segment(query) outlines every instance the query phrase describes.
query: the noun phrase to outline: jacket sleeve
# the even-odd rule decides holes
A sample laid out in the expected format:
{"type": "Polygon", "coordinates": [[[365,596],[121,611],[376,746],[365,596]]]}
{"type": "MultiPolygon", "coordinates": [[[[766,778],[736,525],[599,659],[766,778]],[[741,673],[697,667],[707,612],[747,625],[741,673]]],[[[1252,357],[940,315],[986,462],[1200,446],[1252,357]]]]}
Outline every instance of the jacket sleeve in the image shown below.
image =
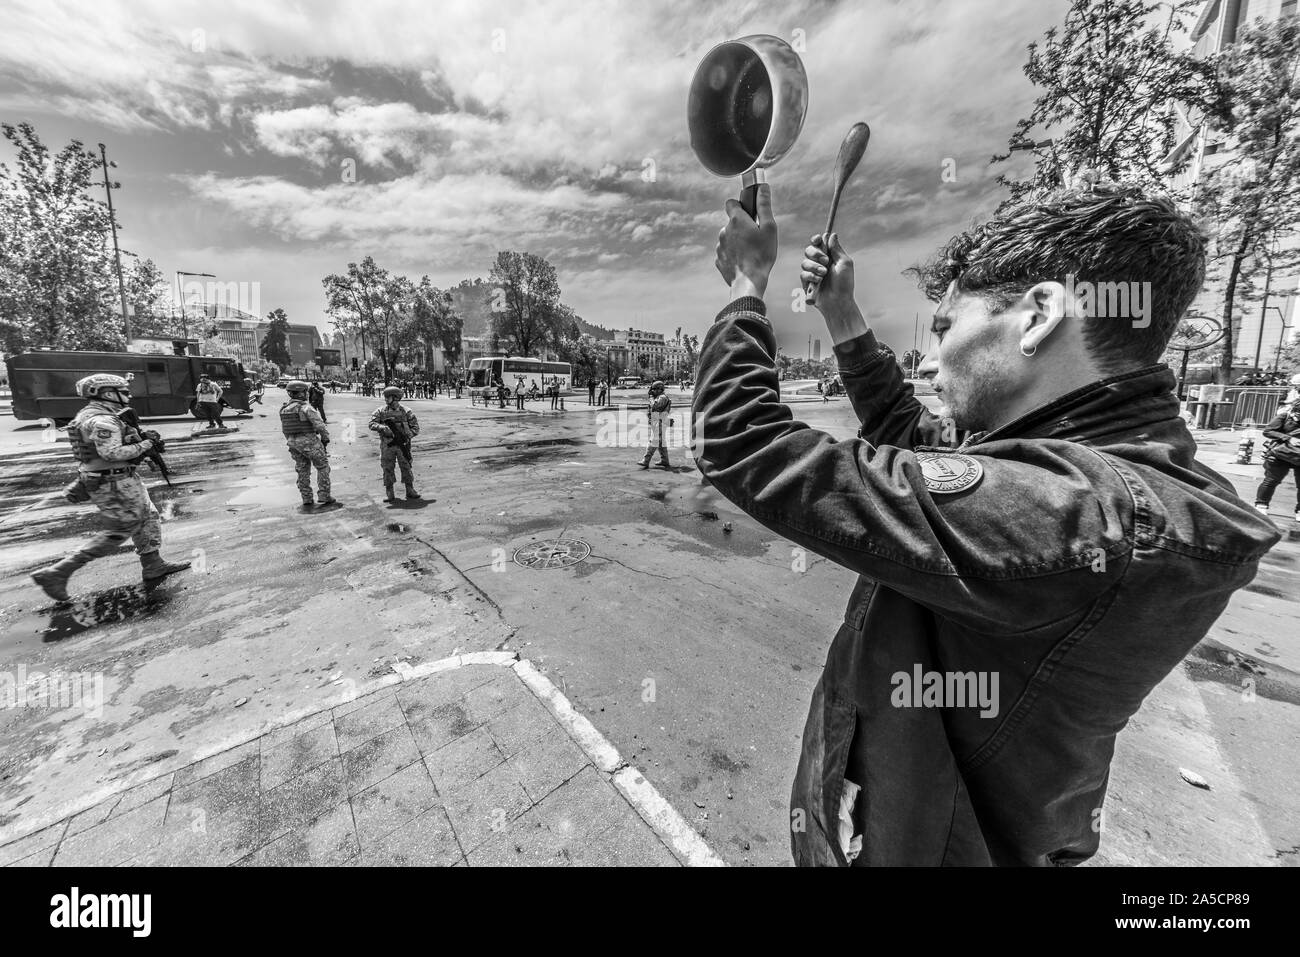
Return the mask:
{"type": "Polygon", "coordinates": [[[419,433],[419,422],[414,412],[408,409],[406,412],[406,422],[410,437],[416,437],[419,433]]]}
{"type": "Polygon", "coordinates": [[[837,366],[848,397],[861,424],[858,436],[876,445],[890,444],[901,448],[914,448],[918,446],[956,446],[956,438],[950,427],[945,433],[943,420],[927,410],[914,394],[913,387],[904,380],[892,355],[881,346],[873,332],[869,331],[855,339],[835,347],[837,366]]]}
{"type": "Polygon", "coordinates": [[[1009,609],[1015,609],[1017,629],[1044,624],[1093,601],[1118,582],[1131,552],[1132,504],[1123,482],[1100,453],[1068,441],[997,441],[955,459],[983,470],[979,482],[954,494],[930,489],[914,450],[857,439],[839,441],[796,420],[779,398],[774,359],[777,341],[757,299],[743,299],[729,306],[706,336],[701,350],[693,419],[695,459],[707,481],[741,509],[778,534],[979,631],[1007,631],[1009,609]]]}
{"type": "Polygon", "coordinates": [[[137,459],[154,445],[151,439],[145,438],[137,443],[124,443],[125,425],[110,415],[96,416],[88,422],[89,437],[101,459],[111,462],[129,462],[137,459]]]}
{"type": "Polygon", "coordinates": [[[1272,440],[1285,442],[1294,436],[1285,429],[1287,416],[1283,415],[1279,415],[1265,426],[1262,432],[1264,437],[1272,440]]]}
{"type": "Polygon", "coordinates": [[[301,408],[303,413],[314,428],[317,435],[324,439],[330,439],[330,434],[328,428],[321,417],[319,412],[315,408],[308,404],[304,404],[301,408]]]}
{"type": "Polygon", "coordinates": [[[377,409],[372,415],[369,422],[368,428],[372,431],[378,432],[383,425],[379,418],[382,411],[381,409],[377,409]]]}

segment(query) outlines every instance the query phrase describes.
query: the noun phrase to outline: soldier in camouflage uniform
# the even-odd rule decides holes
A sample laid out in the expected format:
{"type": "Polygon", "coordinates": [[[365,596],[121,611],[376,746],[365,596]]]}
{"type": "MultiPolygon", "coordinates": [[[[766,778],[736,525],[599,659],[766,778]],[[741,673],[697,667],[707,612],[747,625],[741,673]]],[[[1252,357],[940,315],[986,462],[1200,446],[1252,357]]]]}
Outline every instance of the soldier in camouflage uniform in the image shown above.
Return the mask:
{"type": "Polygon", "coordinates": [[[381,462],[387,502],[396,501],[394,490],[396,478],[394,464],[399,463],[407,500],[418,500],[422,496],[414,489],[411,456],[411,439],[419,433],[419,423],[413,412],[400,405],[403,394],[400,388],[390,386],[384,390],[385,405],[374,412],[369,423],[370,430],[377,432],[381,438],[381,462]]]}
{"type": "Polygon", "coordinates": [[[668,417],[672,407],[672,403],[666,392],[665,384],[659,380],[652,382],[649,392],[649,404],[647,408],[650,431],[650,438],[641,463],[642,470],[648,469],[652,458],[657,448],[660,460],[658,467],[671,471],[671,466],[668,458],[665,439],[667,429],[671,427],[673,421],[668,417]]]}
{"type": "Polygon", "coordinates": [[[167,576],[190,568],[190,562],[170,563],[160,557],[161,531],[158,513],[136,471],[143,455],[153,449],[161,450],[164,444],[156,431],[138,432],[119,419],[119,413],[130,405],[131,395],[128,381],[115,375],[97,374],[78,380],[76,387],[79,395],[90,400],[67,427],[74,456],[79,464],[79,479],[64,493],[70,502],[93,502],[99,509],[106,526],[90,543],[52,566],[33,573],[32,578],[54,601],[68,602],[67,584],[73,572],[96,558],[114,553],[130,537],[141,562],[143,583],[150,588],[167,576]]]}
{"type": "Polygon", "coordinates": [[[315,503],[324,506],[336,503],[331,494],[329,457],[326,447],[330,440],[329,430],[317,410],[310,405],[308,400],[309,386],[305,381],[293,380],[285,388],[291,399],[280,408],[282,430],[297,470],[297,482],[304,508],[311,508],[315,503]],[[317,469],[317,496],[315,502],[312,497],[311,474],[312,465],[317,469]]]}

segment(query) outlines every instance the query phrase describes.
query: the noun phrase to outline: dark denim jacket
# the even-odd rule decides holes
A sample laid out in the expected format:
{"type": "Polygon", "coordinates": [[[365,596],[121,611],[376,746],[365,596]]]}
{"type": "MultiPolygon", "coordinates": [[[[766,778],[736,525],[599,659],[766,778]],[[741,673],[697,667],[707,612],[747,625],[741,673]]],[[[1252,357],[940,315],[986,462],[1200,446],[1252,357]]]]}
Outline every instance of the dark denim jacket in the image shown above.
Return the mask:
{"type": "Polygon", "coordinates": [[[983,478],[961,491],[943,491],[942,476],[924,475],[917,455],[940,445],[940,422],[925,410],[870,332],[836,349],[842,379],[861,424],[859,440],[838,441],[803,424],[779,401],[774,336],[758,299],[741,299],[723,311],[702,346],[694,404],[695,448],[703,476],[727,498],[779,535],[860,573],[812,701],[792,795],[792,849],[800,865],[844,865],[836,827],[844,779],[860,784],[854,830],[865,838],[855,865],[1074,865],[1096,853],[1114,739],[1148,694],[1200,640],[1279,535],[1268,520],[1238,498],[1229,482],[1195,461],[1195,444],[1179,414],[1172,373],[1161,365],[1099,381],[986,434],[969,437],[950,466],[977,465],[983,478]],[[924,708],[896,696],[901,680],[930,672],[998,676],[997,714],[949,699],[924,708]]]}

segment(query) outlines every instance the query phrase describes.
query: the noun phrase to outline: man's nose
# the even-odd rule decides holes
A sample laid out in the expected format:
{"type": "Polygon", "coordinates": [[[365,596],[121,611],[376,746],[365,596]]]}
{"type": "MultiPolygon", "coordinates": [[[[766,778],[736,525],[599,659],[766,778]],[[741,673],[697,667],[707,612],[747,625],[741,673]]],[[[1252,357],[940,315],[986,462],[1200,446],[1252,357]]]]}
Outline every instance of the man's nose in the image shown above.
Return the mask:
{"type": "Polygon", "coordinates": [[[923,377],[935,375],[939,372],[939,363],[937,356],[928,357],[917,366],[917,377],[923,377]]]}

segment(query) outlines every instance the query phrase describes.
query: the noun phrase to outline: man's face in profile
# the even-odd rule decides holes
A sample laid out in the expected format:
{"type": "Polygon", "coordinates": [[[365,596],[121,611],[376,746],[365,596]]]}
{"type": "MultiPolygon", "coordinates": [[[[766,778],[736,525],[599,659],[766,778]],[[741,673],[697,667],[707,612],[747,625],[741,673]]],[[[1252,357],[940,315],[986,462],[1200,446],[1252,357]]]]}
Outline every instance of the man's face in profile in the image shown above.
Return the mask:
{"type": "Polygon", "coordinates": [[[1006,396],[1017,392],[1017,367],[1013,360],[1019,342],[1008,314],[992,315],[988,302],[978,294],[958,292],[953,283],[948,289],[935,312],[932,328],[937,340],[936,354],[939,370],[933,382],[948,414],[960,430],[983,431],[994,427],[1006,396]]]}

